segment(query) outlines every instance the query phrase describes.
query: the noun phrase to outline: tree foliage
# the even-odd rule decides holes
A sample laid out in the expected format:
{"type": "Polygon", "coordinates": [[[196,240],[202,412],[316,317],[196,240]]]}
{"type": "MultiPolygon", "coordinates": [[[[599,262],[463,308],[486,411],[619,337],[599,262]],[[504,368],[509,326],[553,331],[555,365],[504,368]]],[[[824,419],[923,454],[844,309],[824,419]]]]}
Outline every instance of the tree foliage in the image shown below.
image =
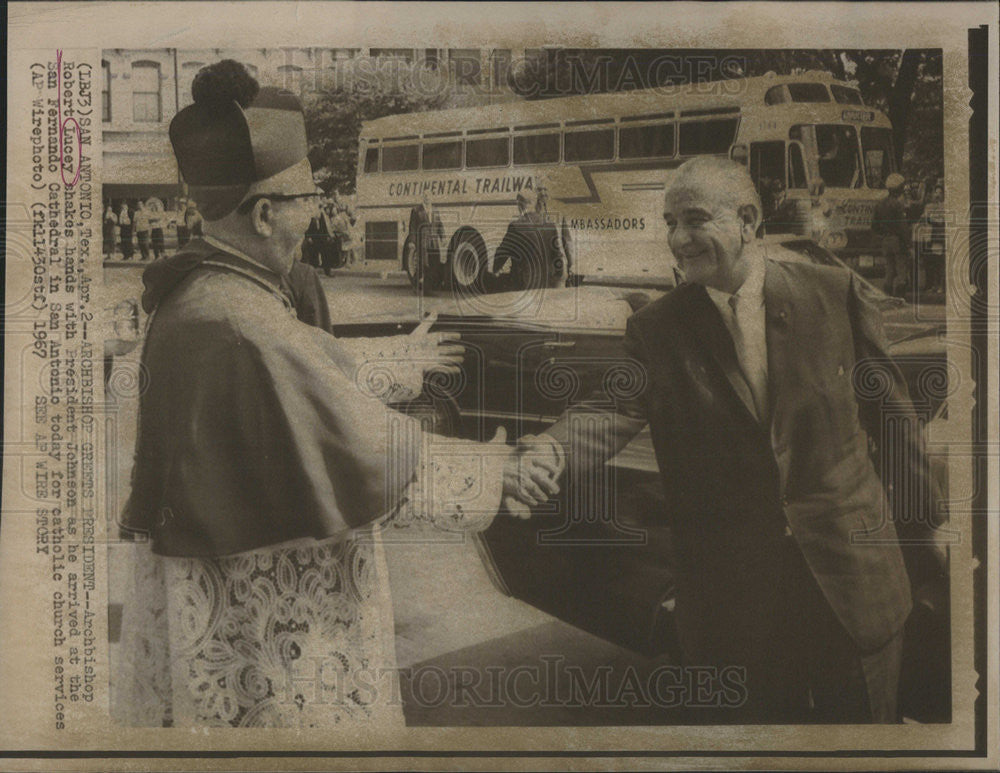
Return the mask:
{"type": "Polygon", "coordinates": [[[370,64],[368,69],[358,69],[350,80],[333,88],[313,94],[306,101],[304,107],[307,135],[309,139],[309,158],[318,181],[325,189],[349,194],[354,192],[358,154],[358,141],[362,122],[389,115],[439,109],[447,98],[446,85],[433,73],[417,82],[411,77],[398,77],[406,71],[396,68],[377,68],[370,64]]]}

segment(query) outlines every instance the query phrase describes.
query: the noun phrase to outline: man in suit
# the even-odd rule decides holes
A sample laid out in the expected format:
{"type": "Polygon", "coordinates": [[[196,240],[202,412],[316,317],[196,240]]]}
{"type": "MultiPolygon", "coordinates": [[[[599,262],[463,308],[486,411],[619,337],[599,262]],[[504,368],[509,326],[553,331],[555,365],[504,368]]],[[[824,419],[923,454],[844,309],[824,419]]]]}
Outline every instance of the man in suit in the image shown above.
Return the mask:
{"type": "Polygon", "coordinates": [[[547,205],[549,197],[547,188],[539,182],[537,189],[535,211],[527,214],[529,221],[535,224],[542,242],[543,250],[542,266],[544,287],[556,288],[565,286],[569,274],[570,264],[566,240],[569,231],[564,217],[560,226],[549,215],[547,205]]]}
{"type": "Polygon", "coordinates": [[[534,211],[536,200],[535,193],[531,189],[518,192],[516,199],[518,214],[509,224],[504,236],[493,255],[492,275],[498,279],[494,283],[503,290],[512,291],[536,290],[546,286],[547,269],[546,264],[546,247],[539,224],[540,219],[534,211]],[[502,278],[501,272],[510,263],[509,277],[502,278]]]}
{"type": "MultiPolygon", "coordinates": [[[[737,710],[720,710],[720,721],[895,722],[902,629],[911,608],[910,583],[885,493],[895,482],[880,480],[870,456],[870,441],[881,441],[882,412],[891,413],[907,428],[886,451],[900,456],[917,491],[927,491],[925,458],[904,383],[885,354],[880,318],[856,277],[843,269],[772,260],[756,234],[761,218],[760,200],[744,167],[728,160],[703,157],[680,166],[667,192],[664,210],[669,246],[687,281],[671,293],[639,310],[628,322],[624,349],[641,367],[646,386],[638,396],[618,400],[609,426],[569,412],[543,436],[521,446],[537,453],[545,442],[563,447],[571,471],[585,459],[601,461],[616,453],[648,423],[665,491],[675,553],[677,629],[686,665],[745,668],[746,701],[737,710]],[[884,378],[872,380],[868,367],[877,360],[884,378]]],[[[925,496],[907,506],[927,506],[925,496]]]]}
{"type": "Polygon", "coordinates": [[[407,252],[407,261],[419,291],[435,291],[444,285],[445,271],[441,261],[444,241],[444,230],[439,214],[435,211],[429,195],[425,193],[420,203],[411,208],[407,240],[404,248],[407,252]]]}

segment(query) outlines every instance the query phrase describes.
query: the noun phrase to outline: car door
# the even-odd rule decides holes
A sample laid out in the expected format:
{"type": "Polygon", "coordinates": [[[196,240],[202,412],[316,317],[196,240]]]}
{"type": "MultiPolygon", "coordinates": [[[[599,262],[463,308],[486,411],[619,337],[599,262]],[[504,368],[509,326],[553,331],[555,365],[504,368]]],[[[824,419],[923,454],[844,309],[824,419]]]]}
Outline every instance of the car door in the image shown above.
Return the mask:
{"type": "MultiPolygon", "coordinates": [[[[532,519],[496,518],[490,528],[476,537],[482,561],[498,589],[555,617],[622,646],[649,655],[677,651],[672,622],[673,585],[670,532],[665,523],[664,498],[650,438],[647,430],[585,481],[562,479],[560,496],[534,509],[532,519]]],[[[623,352],[621,327],[558,323],[440,314],[431,331],[459,335],[467,353],[460,377],[428,377],[425,393],[401,409],[434,417],[435,430],[470,439],[487,440],[503,424],[510,438],[543,431],[571,406],[611,408],[608,391],[635,366],[623,352]]],[[[414,325],[384,324],[337,328],[336,335],[392,335],[408,332],[414,325]]]]}

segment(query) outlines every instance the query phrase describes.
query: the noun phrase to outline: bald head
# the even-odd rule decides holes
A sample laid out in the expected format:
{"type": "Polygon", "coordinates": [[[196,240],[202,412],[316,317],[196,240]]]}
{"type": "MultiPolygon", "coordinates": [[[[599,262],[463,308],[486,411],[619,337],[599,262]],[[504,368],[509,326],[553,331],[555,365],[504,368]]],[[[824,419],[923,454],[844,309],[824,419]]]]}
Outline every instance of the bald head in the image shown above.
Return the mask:
{"type": "Polygon", "coordinates": [[[708,156],[692,158],[680,166],[671,181],[666,194],[667,198],[680,191],[695,192],[701,197],[715,201],[719,206],[737,212],[742,208],[753,207],[756,219],[755,227],[760,224],[761,210],[760,198],[746,167],[732,160],[708,156]]]}

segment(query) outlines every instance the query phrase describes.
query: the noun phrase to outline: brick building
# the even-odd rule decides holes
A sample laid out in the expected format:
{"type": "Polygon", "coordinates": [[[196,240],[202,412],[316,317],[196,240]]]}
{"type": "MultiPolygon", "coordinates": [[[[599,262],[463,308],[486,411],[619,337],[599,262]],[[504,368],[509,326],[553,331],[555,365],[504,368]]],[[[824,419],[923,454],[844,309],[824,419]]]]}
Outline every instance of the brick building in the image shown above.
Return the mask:
{"type": "Polygon", "coordinates": [[[182,194],[183,188],[169,142],[167,126],[177,111],[191,102],[190,86],[194,76],[202,66],[228,57],[243,62],[262,85],[285,87],[303,96],[369,78],[394,79],[403,88],[444,89],[447,108],[517,99],[506,83],[511,63],[537,54],[541,51],[509,49],[353,48],[285,48],[180,50],[166,47],[160,49],[106,49],[102,56],[102,123],[105,199],[160,197],[166,203],[182,194]]]}

